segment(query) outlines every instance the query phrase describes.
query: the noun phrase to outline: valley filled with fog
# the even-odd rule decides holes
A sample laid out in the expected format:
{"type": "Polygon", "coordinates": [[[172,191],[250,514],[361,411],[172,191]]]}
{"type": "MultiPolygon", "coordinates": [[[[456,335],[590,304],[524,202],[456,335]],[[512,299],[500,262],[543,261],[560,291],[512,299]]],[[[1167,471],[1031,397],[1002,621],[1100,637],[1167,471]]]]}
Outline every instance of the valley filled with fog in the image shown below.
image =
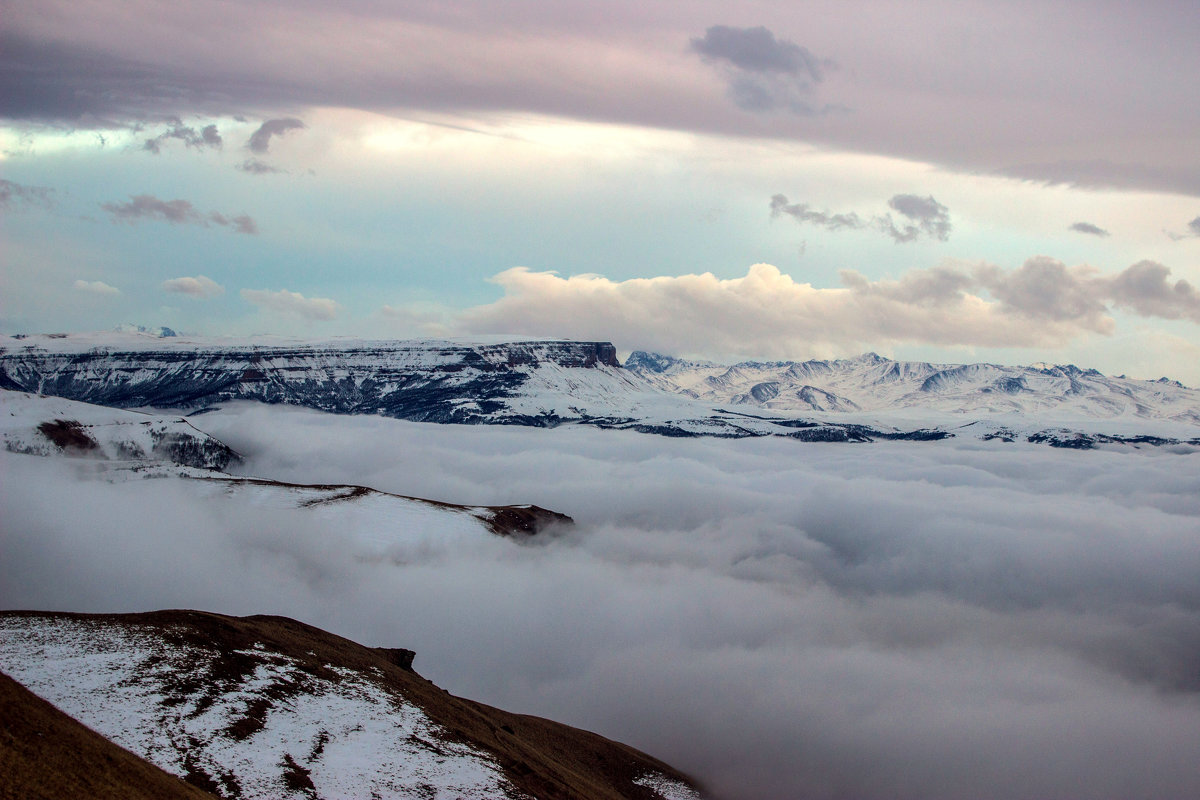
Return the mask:
{"type": "Polygon", "coordinates": [[[352,484],[465,505],[532,503],[570,515],[577,523],[525,540],[389,530],[387,519],[338,521],[337,512],[275,507],[171,478],[109,482],[89,475],[88,462],[0,453],[0,607],[92,611],[198,608],[226,614],[285,614],[368,644],[415,649],[417,670],[455,694],[593,730],[640,748],[698,777],[721,799],[752,800],[785,797],[1184,797],[1200,792],[1194,759],[1200,724],[1200,453],[1195,447],[1071,450],[996,441],[804,443],[780,439],[681,439],[598,429],[437,425],[236,402],[191,420],[244,455],[243,474],[299,483],[352,484]]]}

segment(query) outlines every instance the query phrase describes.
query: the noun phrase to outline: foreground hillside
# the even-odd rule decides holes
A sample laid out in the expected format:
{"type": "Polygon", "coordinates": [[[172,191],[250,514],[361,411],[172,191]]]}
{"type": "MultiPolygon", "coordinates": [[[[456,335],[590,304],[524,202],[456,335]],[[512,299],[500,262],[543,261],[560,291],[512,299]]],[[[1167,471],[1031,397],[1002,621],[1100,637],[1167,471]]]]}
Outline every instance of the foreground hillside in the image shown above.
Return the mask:
{"type": "MultiPolygon", "coordinates": [[[[230,617],[189,610],[129,615],[88,615],[28,612],[0,612],[0,669],[80,722],[145,760],[213,795],[228,798],[491,798],[681,800],[700,797],[687,778],[655,759],[617,742],[540,718],[513,714],[450,695],[412,671],[412,651],[366,647],[284,617],[230,617]]],[[[5,688],[7,736],[0,750],[5,763],[27,763],[30,745],[20,738],[33,730],[51,734],[37,745],[49,773],[40,777],[15,769],[7,779],[25,781],[15,796],[33,795],[36,784],[70,786],[82,763],[104,775],[114,751],[87,737],[20,690],[5,688]]],[[[128,777],[154,787],[155,771],[125,760],[128,777]]],[[[158,796],[189,796],[181,786],[158,796]]]]}
{"type": "Polygon", "coordinates": [[[212,796],[121,748],[62,712],[5,674],[0,673],[0,795],[5,800],[58,800],[69,797],[123,800],[203,800],[212,796]]]}

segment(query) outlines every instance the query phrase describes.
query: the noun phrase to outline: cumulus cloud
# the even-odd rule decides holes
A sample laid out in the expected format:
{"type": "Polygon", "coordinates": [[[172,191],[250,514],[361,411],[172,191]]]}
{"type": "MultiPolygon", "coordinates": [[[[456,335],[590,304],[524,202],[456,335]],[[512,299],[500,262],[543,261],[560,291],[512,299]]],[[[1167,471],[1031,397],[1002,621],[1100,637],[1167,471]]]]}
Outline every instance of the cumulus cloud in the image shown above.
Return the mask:
{"type": "Polygon", "coordinates": [[[7,210],[5,211],[31,207],[50,208],[55,204],[52,195],[54,190],[48,187],[26,185],[0,178],[0,209],[7,210]]]}
{"type": "Polygon", "coordinates": [[[1170,270],[1162,264],[1146,260],[1133,265],[1109,281],[1109,293],[1117,304],[1130,309],[1142,316],[1169,319],[1187,319],[1200,324],[1200,290],[1183,279],[1173,282],[1169,280],[1170,270]]]}
{"type": "Polygon", "coordinates": [[[126,203],[109,202],[100,204],[100,207],[111,215],[114,221],[133,223],[145,219],[169,222],[176,224],[193,224],[205,226],[212,224],[231,228],[234,232],[253,235],[258,233],[257,223],[246,214],[226,215],[216,211],[203,213],[196,209],[191,202],[183,199],[163,200],[153,195],[144,194],[134,196],[126,203]]]}
{"type": "Polygon", "coordinates": [[[889,199],[889,207],[899,213],[908,221],[898,228],[892,223],[890,216],[887,217],[887,232],[898,242],[914,241],[921,233],[945,242],[948,238],[951,228],[947,207],[938,202],[931,196],[922,197],[909,194],[898,194],[889,199]]]}
{"type": "Polygon", "coordinates": [[[121,294],[120,290],[102,281],[87,281],[80,279],[74,282],[73,288],[77,290],[94,294],[111,296],[121,294]]]}
{"type": "Polygon", "coordinates": [[[1051,258],[1035,257],[1013,271],[993,265],[947,266],[911,271],[898,279],[871,280],[852,270],[842,271],[843,287],[819,288],[797,281],[770,264],[754,264],[743,278],[720,279],[710,273],[613,281],[598,275],[562,276],[515,267],[492,278],[506,293],[499,301],[464,311],[457,322],[464,331],[560,336],[581,339],[615,339],[618,346],[681,353],[711,352],[734,356],[791,358],[806,355],[848,352],[898,343],[1000,347],[1059,346],[1084,333],[1112,334],[1116,326],[1109,310],[1118,307],[1142,316],[1200,322],[1200,295],[1187,280],[1169,281],[1170,269],[1154,262],[1141,262],[1111,276],[1087,266],[1070,267],[1051,258]]]}
{"type": "Polygon", "coordinates": [[[177,480],[115,483],[75,481],[63,463],[0,452],[8,479],[0,483],[0,606],[100,612],[194,606],[234,614],[273,613],[296,617],[368,644],[414,648],[420,672],[453,692],[506,708],[570,722],[644,749],[707,782],[716,796],[736,800],[851,797],[952,798],[1195,796],[1200,789],[1193,756],[1200,733],[1200,603],[1195,452],[1075,453],[1000,444],[892,443],[860,447],[775,441],[678,440],[614,431],[437,426],[245,404],[212,412],[194,421],[248,455],[247,473],[306,483],[346,482],[466,504],[533,502],[574,516],[577,529],[530,545],[494,538],[450,539],[325,509],[287,510],[177,480]]]}
{"type": "Polygon", "coordinates": [[[1111,234],[1107,230],[1088,222],[1080,222],[1073,223],[1069,228],[1069,230],[1099,237],[1107,237],[1111,234]]]}
{"type": "Polygon", "coordinates": [[[181,121],[175,120],[168,129],[154,137],[144,141],[143,149],[155,154],[160,154],[163,145],[171,140],[182,141],[186,147],[199,149],[210,148],[220,149],[223,144],[223,140],[215,124],[209,124],[197,130],[189,126],[183,125],[181,121]]]}
{"type": "Polygon", "coordinates": [[[888,205],[903,218],[899,226],[890,214],[877,215],[870,218],[864,218],[854,212],[838,213],[816,210],[806,203],[790,203],[785,195],[777,194],[771,197],[770,207],[772,217],[787,215],[799,223],[816,225],[832,231],[847,230],[875,230],[890,236],[897,244],[915,241],[923,235],[943,241],[947,241],[952,228],[947,207],[938,202],[931,196],[922,197],[910,194],[897,194],[890,199],[888,205]]]}
{"type": "Polygon", "coordinates": [[[196,298],[209,298],[221,295],[225,291],[224,287],[204,275],[192,277],[181,277],[167,280],[162,283],[160,288],[168,292],[183,294],[196,298]]]}
{"type": "Polygon", "coordinates": [[[829,66],[829,62],[820,60],[805,48],[785,39],[778,39],[765,27],[741,28],[717,25],[708,28],[704,37],[691,39],[689,49],[719,70],[727,82],[730,95],[736,105],[745,110],[759,112],[782,109],[801,114],[817,113],[809,100],[814,84],[823,81],[823,68],[829,66]]]}
{"type": "Polygon", "coordinates": [[[269,150],[270,142],[272,137],[282,135],[293,130],[305,129],[306,125],[303,121],[295,118],[279,118],[265,121],[251,136],[247,143],[247,147],[255,154],[266,154],[269,150]]]}
{"type": "Polygon", "coordinates": [[[329,298],[306,298],[302,294],[286,290],[275,291],[244,289],[239,292],[241,297],[248,302],[266,310],[282,314],[295,316],[314,321],[332,320],[337,317],[341,305],[329,298]]]}

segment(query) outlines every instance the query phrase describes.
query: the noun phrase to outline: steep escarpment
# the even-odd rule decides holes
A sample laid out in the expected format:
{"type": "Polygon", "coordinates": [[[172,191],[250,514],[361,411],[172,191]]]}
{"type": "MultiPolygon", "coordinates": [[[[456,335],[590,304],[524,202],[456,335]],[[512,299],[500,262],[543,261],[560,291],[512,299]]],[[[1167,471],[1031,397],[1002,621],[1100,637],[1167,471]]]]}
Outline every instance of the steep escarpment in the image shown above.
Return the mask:
{"type": "Polygon", "coordinates": [[[529,423],[540,415],[553,423],[552,414],[512,410],[509,400],[531,391],[557,388],[562,372],[599,371],[612,382],[620,368],[613,345],[602,342],[535,341],[499,343],[460,343],[443,341],[276,344],[217,343],[213,340],[161,339],[109,333],[108,337],[26,337],[8,340],[0,356],[0,386],[121,408],[144,407],[196,409],[230,400],[251,400],[298,405],[336,413],[369,413],[420,421],[468,423],[484,421],[529,423]]]}

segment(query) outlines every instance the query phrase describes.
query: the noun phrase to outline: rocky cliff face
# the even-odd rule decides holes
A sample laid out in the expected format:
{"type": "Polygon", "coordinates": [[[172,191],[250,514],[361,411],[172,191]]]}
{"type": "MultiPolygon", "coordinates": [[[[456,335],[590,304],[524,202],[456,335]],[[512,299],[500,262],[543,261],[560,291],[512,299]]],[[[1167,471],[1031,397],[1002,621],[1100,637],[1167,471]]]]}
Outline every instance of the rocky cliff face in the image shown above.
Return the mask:
{"type": "Polygon", "coordinates": [[[215,345],[212,341],[123,339],[113,335],[97,344],[85,337],[28,337],[8,340],[0,355],[0,387],[57,396],[108,406],[196,409],[225,401],[242,399],[298,405],[336,413],[370,413],[421,421],[466,423],[524,421],[521,414],[506,415],[507,400],[538,384],[553,383],[553,374],[565,370],[619,370],[615,348],[610,343],[542,341],[490,344],[463,344],[448,342],[358,342],[291,346],[215,345]]]}

